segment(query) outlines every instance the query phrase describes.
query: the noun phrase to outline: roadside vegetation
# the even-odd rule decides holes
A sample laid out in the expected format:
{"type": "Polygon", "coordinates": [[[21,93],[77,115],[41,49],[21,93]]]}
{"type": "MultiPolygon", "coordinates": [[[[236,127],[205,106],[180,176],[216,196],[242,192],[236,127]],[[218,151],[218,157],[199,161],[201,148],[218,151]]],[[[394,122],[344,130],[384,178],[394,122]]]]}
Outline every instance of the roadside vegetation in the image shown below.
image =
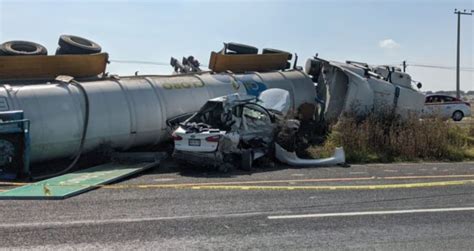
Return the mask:
{"type": "Polygon", "coordinates": [[[457,161],[474,160],[474,123],[461,127],[449,121],[443,121],[435,118],[422,120],[415,118],[404,119],[388,115],[371,115],[363,119],[347,114],[340,118],[337,124],[331,125],[325,141],[321,144],[311,146],[305,150],[313,158],[332,156],[335,146],[343,146],[345,151],[348,163],[391,162],[402,161],[457,161]]]}

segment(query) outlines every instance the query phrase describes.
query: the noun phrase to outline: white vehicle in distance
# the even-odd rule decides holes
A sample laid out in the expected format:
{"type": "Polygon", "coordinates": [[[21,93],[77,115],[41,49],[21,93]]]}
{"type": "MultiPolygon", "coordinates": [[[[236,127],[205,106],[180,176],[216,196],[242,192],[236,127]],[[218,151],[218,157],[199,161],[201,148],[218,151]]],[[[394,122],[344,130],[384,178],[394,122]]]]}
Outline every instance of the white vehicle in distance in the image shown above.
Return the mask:
{"type": "Polygon", "coordinates": [[[449,96],[445,95],[428,95],[425,100],[425,104],[423,110],[423,117],[439,117],[443,119],[452,119],[455,121],[461,121],[465,117],[471,116],[471,108],[470,103],[461,100],[454,97],[449,96]]]}

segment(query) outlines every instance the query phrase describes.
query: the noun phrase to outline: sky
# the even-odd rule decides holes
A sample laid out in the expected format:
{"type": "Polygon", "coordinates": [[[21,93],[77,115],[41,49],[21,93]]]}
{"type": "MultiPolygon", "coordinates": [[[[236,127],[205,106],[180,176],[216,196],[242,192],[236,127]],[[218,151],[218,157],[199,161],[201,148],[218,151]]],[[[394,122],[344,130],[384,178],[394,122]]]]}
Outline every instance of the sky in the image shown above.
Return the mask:
{"type": "MultiPolygon", "coordinates": [[[[414,80],[422,82],[424,90],[455,90],[456,42],[457,20],[454,9],[474,9],[474,0],[408,0],[372,1],[366,0],[300,1],[296,0],[238,1],[223,0],[219,1],[153,1],[63,0],[59,1],[23,0],[12,1],[0,0],[0,41],[19,40],[35,41],[45,46],[52,55],[56,50],[58,38],[62,33],[81,36],[99,43],[105,52],[109,53],[112,62],[108,67],[108,72],[121,75],[130,75],[137,71],[141,74],[170,74],[173,68],[167,65],[172,56],[180,59],[184,56],[194,55],[204,66],[209,62],[210,51],[219,51],[223,46],[223,42],[239,42],[262,48],[275,48],[298,53],[300,66],[317,52],[321,58],[339,61],[352,60],[366,62],[370,64],[399,64],[406,59],[408,65],[407,70],[414,80]],[[159,62],[165,65],[129,64],[119,63],[112,60],[127,60],[159,62]],[[415,64],[453,67],[453,69],[416,68],[415,64]]],[[[469,68],[461,73],[461,90],[474,90],[474,16],[461,16],[461,67],[469,68]]]]}

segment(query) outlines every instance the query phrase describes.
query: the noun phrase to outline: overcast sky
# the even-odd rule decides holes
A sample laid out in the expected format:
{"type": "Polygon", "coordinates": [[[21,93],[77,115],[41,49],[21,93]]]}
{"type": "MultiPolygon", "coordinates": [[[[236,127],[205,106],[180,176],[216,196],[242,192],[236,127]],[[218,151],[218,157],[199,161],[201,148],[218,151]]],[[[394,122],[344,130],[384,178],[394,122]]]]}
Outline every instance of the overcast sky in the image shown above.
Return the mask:
{"type": "MultiPolygon", "coordinates": [[[[46,45],[51,55],[56,50],[59,34],[73,34],[86,37],[100,44],[113,60],[136,60],[168,63],[171,56],[178,57],[193,55],[206,65],[209,60],[210,51],[220,50],[224,41],[247,43],[260,48],[271,47],[299,53],[301,66],[306,59],[317,53],[323,58],[340,61],[349,60],[362,61],[373,64],[400,64],[405,59],[409,64],[421,64],[454,67],[456,62],[456,17],[453,13],[455,8],[474,10],[473,0],[435,1],[409,0],[387,1],[236,1],[61,1],[12,1],[0,0],[0,41],[17,40],[30,40],[46,45]]],[[[474,91],[474,40],[474,16],[462,16],[461,66],[472,69],[461,73],[461,89],[474,91]]],[[[442,90],[455,89],[455,71],[409,66],[408,71],[414,79],[422,82],[425,90],[442,90]]],[[[168,66],[111,63],[108,72],[120,74],[131,74],[138,70],[142,73],[170,73],[172,69],[168,66]]]]}

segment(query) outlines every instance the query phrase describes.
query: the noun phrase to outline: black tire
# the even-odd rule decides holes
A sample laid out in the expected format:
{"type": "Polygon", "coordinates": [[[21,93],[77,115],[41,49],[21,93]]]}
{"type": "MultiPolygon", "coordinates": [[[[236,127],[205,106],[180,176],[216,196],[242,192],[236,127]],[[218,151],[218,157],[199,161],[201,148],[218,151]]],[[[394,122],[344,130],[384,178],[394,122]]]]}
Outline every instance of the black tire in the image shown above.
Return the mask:
{"type": "Polygon", "coordinates": [[[56,50],[55,55],[60,55],[67,54],[60,48],[62,47],[58,47],[56,50]]]}
{"type": "Polygon", "coordinates": [[[253,153],[251,150],[247,150],[243,152],[241,156],[241,169],[248,171],[252,170],[253,164],[253,153]]]}
{"type": "Polygon", "coordinates": [[[464,115],[462,111],[457,110],[457,111],[454,112],[452,116],[452,119],[455,121],[461,121],[463,119],[464,115]]]}
{"type": "Polygon", "coordinates": [[[27,41],[9,41],[0,45],[0,54],[6,56],[22,56],[43,55],[47,55],[47,49],[43,46],[39,44],[33,42],[27,41]]]}
{"type": "Polygon", "coordinates": [[[226,44],[226,48],[235,52],[238,54],[257,54],[258,52],[258,48],[244,44],[234,43],[231,42],[226,44]]]}
{"type": "Polygon", "coordinates": [[[288,60],[291,60],[292,58],[292,54],[288,52],[280,50],[268,48],[264,48],[262,51],[262,54],[266,54],[279,53],[283,53],[288,54],[288,60]]]}
{"type": "Polygon", "coordinates": [[[90,40],[81,37],[70,35],[61,35],[58,42],[60,49],[61,54],[89,54],[100,53],[101,51],[101,47],[96,43],[90,40]]]}

